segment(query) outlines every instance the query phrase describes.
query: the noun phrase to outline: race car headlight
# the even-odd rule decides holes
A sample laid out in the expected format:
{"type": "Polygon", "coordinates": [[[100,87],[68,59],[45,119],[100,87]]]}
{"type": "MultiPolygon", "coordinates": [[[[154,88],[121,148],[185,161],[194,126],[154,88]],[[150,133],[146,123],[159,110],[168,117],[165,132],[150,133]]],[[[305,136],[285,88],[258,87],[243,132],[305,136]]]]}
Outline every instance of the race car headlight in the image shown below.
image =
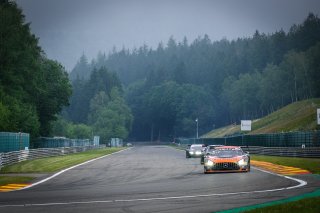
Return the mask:
{"type": "Polygon", "coordinates": [[[206,160],[205,162],[205,166],[213,166],[214,164],[215,163],[210,160],[206,160]]]}
{"type": "Polygon", "coordinates": [[[190,154],[194,154],[194,152],[193,151],[189,151],[190,154]]]}
{"type": "Polygon", "coordinates": [[[238,161],[239,166],[246,166],[248,164],[247,159],[240,159],[242,160],[238,161]]]}
{"type": "Polygon", "coordinates": [[[201,153],[201,151],[196,151],[195,153],[196,155],[200,155],[201,153]]]}

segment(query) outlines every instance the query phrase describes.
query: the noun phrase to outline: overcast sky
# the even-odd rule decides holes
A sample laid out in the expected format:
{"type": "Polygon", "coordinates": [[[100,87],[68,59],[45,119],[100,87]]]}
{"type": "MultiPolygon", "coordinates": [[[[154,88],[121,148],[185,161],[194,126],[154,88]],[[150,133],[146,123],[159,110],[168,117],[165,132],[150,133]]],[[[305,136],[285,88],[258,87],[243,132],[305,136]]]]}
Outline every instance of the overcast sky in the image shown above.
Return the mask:
{"type": "Polygon", "coordinates": [[[255,30],[268,34],[282,29],[287,32],[292,24],[301,24],[310,12],[320,16],[320,0],[16,0],[26,17],[26,21],[31,23],[31,30],[40,40],[40,45],[46,53],[47,57],[59,61],[70,72],[83,53],[91,60],[96,57],[99,51],[109,53],[115,45],[119,51],[123,46],[130,49],[146,44],[155,49],[161,40],[165,45],[171,35],[179,43],[185,35],[190,43],[199,36],[208,35],[212,41],[226,38],[230,40],[242,37],[252,36],[255,30]]]}

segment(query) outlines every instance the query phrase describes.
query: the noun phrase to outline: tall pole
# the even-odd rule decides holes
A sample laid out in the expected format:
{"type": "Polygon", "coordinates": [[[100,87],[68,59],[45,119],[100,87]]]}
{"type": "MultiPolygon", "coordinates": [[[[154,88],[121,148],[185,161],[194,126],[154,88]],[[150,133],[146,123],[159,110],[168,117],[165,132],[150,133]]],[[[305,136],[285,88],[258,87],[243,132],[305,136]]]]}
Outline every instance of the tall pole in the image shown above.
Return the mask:
{"type": "Polygon", "coordinates": [[[150,137],[152,143],[153,141],[154,128],[154,124],[152,122],[151,129],[151,139],[150,137]]]}
{"type": "Polygon", "coordinates": [[[196,121],[196,137],[198,140],[198,118],[194,121],[196,121]]]}

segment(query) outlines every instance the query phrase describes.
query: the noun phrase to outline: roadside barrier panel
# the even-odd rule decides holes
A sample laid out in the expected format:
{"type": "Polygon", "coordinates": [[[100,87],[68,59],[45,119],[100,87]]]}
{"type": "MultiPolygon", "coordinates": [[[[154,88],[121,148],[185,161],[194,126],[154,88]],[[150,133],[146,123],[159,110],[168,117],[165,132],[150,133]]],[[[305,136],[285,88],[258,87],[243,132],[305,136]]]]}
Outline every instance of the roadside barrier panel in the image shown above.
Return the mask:
{"type": "Polygon", "coordinates": [[[316,158],[320,158],[320,148],[318,147],[301,148],[295,147],[242,147],[243,151],[247,151],[251,154],[252,154],[275,156],[294,157],[316,158]]]}
{"type": "Polygon", "coordinates": [[[61,137],[47,138],[49,137],[39,137],[41,138],[37,138],[32,144],[32,149],[41,148],[47,148],[66,147],[72,147],[85,146],[89,146],[94,145],[94,142],[89,140],[90,139],[72,139],[61,137]]]}
{"type": "Polygon", "coordinates": [[[263,134],[257,134],[253,135],[247,134],[244,135],[230,136],[222,138],[201,138],[197,139],[193,138],[187,139],[176,139],[174,143],[184,146],[197,143],[201,144],[214,145],[219,144],[223,145],[236,146],[240,146],[244,148],[248,151],[253,154],[281,156],[304,157],[320,157],[320,131],[311,131],[309,132],[291,132],[285,133],[263,134]]]}
{"type": "Polygon", "coordinates": [[[105,148],[105,144],[100,146],[91,146],[71,147],[49,148],[44,148],[25,150],[9,152],[4,153],[0,153],[0,171],[3,166],[12,164],[17,163],[22,161],[35,159],[47,157],[58,156],[65,155],[73,153],[83,152],[89,150],[105,148]]]}
{"type": "Polygon", "coordinates": [[[0,132],[0,152],[8,152],[13,151],[24,150],[29,148],[30,141],[30,137],[28,133],[21,133],[4,132],[0,132]]]}

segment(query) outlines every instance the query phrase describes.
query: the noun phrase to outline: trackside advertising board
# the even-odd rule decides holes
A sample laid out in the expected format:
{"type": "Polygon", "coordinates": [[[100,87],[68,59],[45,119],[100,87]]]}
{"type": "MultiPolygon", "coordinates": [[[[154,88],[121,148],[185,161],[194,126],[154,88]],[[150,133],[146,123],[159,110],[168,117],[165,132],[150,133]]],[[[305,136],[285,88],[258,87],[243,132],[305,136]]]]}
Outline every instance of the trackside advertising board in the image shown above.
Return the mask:
{"type": "Polygon", "coordinates": [[[241,131],[251,131],[251,127],[252,121],[250,120],[241,120],[241,131]]]}

